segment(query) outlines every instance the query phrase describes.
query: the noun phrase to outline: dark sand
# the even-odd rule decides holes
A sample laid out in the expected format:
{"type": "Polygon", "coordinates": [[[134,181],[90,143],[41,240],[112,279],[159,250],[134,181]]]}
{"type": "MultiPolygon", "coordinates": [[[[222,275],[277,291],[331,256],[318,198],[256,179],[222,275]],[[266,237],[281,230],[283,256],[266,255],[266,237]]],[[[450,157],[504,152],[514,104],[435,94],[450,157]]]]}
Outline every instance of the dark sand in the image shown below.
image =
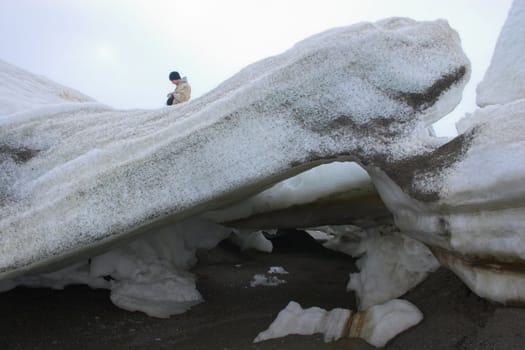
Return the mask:
{"type": "MultiPolygon", "coordinates": [[[[166,319],[151,318],[142,313],[124,311],[112,305],[107,290],[93,290],[83,286],[69,287],[62,291],[20,288],[0,294],[0,349],[141,349],[205,349],[210,350],[279,349],[304,350],[345,349],[362,350],[375,348],[358,339],[345,339],[325,345],[321,336],[291,336],[255,344],[251,343],[259,332],[265,330],[290,300],[298,301],[303,307],[318,306],[327,309],[338,307],[355,309],[354,295],[345,291],[349,272],[355,271],[354,261],[350,257],[324,249],[305,237],[294,236],[293,243],[284,235],[276,241],[274,253],[240,252],[228,244],[222,244],[211,251],[199,253],[200,262],[192,271],[199,277],[198,288],[206,301],[194,307],[189,312],[166,319]],[[278,276],[288,282],[275,287],[249,287],[254,274],[267,272],[269,266],[282,266],[291,274],[278,276]]],[[[418,306],[426,317],[420,324],[395,338],[384,348],[404,350],[411,349],[525,350],[525,309],[494,305],[472,294],[455,275],[444,269],[440,269],[412,291],[403,297],[418,306]]]]}

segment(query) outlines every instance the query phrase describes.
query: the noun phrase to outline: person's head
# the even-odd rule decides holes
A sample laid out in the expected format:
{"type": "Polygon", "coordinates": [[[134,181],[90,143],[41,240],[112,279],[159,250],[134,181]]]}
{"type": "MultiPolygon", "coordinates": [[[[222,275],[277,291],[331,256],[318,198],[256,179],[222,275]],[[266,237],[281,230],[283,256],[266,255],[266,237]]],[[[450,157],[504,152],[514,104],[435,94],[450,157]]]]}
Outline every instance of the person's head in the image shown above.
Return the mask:
{"type": "Polygon", "coordinates": [[[174,71],[169,74],[169,79],[173,84],[177,84],[178,82],[181,78],[180,74],[176,71],[174,71]]]}

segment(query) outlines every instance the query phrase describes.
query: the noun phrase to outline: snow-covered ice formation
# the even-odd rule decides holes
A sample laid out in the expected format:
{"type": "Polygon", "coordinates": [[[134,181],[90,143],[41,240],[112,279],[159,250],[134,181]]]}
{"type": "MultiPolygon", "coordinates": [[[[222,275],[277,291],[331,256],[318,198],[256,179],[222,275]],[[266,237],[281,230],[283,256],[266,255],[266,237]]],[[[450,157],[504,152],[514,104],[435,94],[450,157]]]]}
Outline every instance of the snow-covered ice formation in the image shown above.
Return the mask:
{"type": "MultiPolygon", "coordinates": [[[[382,304],[403,295],[418,284],[439,267],[439,264],[428,248],[423,243],[402,234],[392,225],[382,225],[371,228],[364,229],[354,226],[329,227],[328,229],[336,233],[335,237],[325,243],[325,247],[343,252],[358,259],[356,264],[360,272],[351,274],[347,289],[355,291],[359,310],[367,309],[372,306],[382,304]]],[[[318,228],[324,231],[328,228],[318,228]]]]}
{"type": "Polygon", "coordinates": [[[8,280],[0,281],[0,291],[8,290],[19,285],[60,289],[72,284],[86,284],[93,288],[102,288],[111,290],[110,298],[113,303],[123,309],[131,311],[142,311],[150,316],[164,318],[187,311],[190,307],[204,301],[196,286],[196,278],[187,270],[197,262],[195,254],[198,249],[211,249],[230,234],[230,229],[199,218],[192,218],[167,226],[162,229],[117,247],[102,254],[57,271],[41,274],[20,276],[8,280]]]}
{"type": "Polygon", "coordinates": [[[514,0],[497,42],[491,62],[483,80],[479,84],[477,90],[477,104],[481,107],[458,122],[457,127],[461,135],[474,135],[464,160],[447,172],[448,202],[459,209],[444,222],[450,235],[450,246],[445,249],[435,247],[433,251],[442,263],[453,271],[478,295],[495,301],[522,305],[525,300],[525,277],[523,273],[525,266],[525,168],[523,160],[525,155],[525,68],[523,61],[525,46],[523,39],[525,19],[525,0],[514,0]]]}
{"type": "Polygon", "coordinates": [[[324,334],[325,343],[339,339],[344,336],[345,327],[351,314],[350,310],[339,308],[329,311],[316,307],[304,309],[297,302],[291,301],[277,316],[268,329],[258,334],[253,342],[258,342],[270,339],[282,337],[292,334],[307,335],[318,333],[324,334]]]}
{"type": "Polygon", "coordinates": [[[260,61],[246,68],[203,97],[179,106],[151,111],[138,110],[121,111],[81,104],[74,110],[46,109],[2,116],[0,134],[2,157],[0,192],[2,208],[0,226],[0,276],[13,276],[47,264],[72,261],[82,254],[98,254],[116,242],[247,197],[281,180],[320,164],[338,160],[356,160],[369,169],[379,169],[397,164],[403,158],[429,152],[437,146],[436,140],[429,138],[425,128],[452,109],[458,101],[469,74],[469,63],[461,49],[458,36],[445,21],[419,22],[400,17],[374,23],[362,23],[321,33],[299,43],[283,54],[260,61]]]}
{"type": "MultiPolygon", "coordinates": [[[[440,262],[451,269],[478,295],[504,303],[525,301],[525,239],[525,165],[524,101],[521,57],[522,43],[513,44],[523,29],[524,0],[514,1],[488,72],[480,86],[478,103],[483,106],[458,123],[460,135],[452,140],[434,138],[426,129],[456,106],[470,73],[470,64],[461,49],[459,37],[445,21],[423,22],[397,18],[333,29],[302,41],[284,53],[250,65],[206,95],[184,104],[157,110],[115,110],[2,63],[4,102],[0,114],[0,274],[3,290],[20,283],[47,283],[58,287],[78,278],[93,286],[111,288],[115,303],[130,310],[138,309],[160,317],[182,311],[201,299],[191,278],[178,262],[179,256],[193,256],[187,247],[167,256],[160,243],[143,255],[156,235],[193,217],[237,226],[241,245],[251,241],[242,233],[254,229],[331,224],[354,224],[370,230],[378,218],[384,219],[385,207],[401,234],[357,242],[348,251],[362,255],[360,276],[353,276],[350,287],[363,291],[360,300],[365,300],[369,286],[363,278],[388,263],[372,257],[386,247],[409,263],[397,266],[396,276],[409,276],[396,285],[397,292],[366,301],[368,313],[375,305],[408,289],[436,266],[423,242],[440,262]],[[357,209],[361,200],[375,196],[361,214],[353,215],[327,209],[336,215],[307,218],[297,207],[330,200],[344,193],[348,208],[357,209]],[[321,166],[286,183],[278,183],[326,162],[329,175],[317,176],[327,169],[321,166]],[[181,297],[162,299],[164,290],[183,290],[181,297]],[[512,81],[511,92],[495,87],[501,80],[512,81]],[[31,91],[35,100],[9,93],[31,91]],[[424,256],[424,270],[410,270],[424,256]],[[301,196],[294,196],[305,184],[311,191],[301,196]],[[336,177],[333,169],[353,175],[336,177]],[[65,266],[65,274],[51,272],[65,266]],[[79,263],[91,257],[91,265],[79,263]],[[44,271],[40,277],[26,275],[44,271]]],[[[228,235],[221,228],[219,236],[211,235],[212,245],[228,235]]],[[[255,246],[268,248],[258,235],[253,235],[255,246]]],[[[388,335],[391,322],[378,333],[371,330],[370,334],[388,335]]]]}
{"type": "Polygon", "coordinates": [[[422,313],[412,304],[405,300],[394,299],[384,304],[374,306],[365,311],[355,313],[347,309],[337,308],[329,311],[316,307],[304,309],[297,303],[292,301],[277,316],[268,329],[258,334],[253,342],[259,342],[270,339],[282,337],[293,334],[308,335],[319,333],[323,334],[325,342],[335,341],[343,337],[349,337],[360,338],[377,347],[383,347],[394,337],[405,330],[418,324],[423,318],[422,313]]]}

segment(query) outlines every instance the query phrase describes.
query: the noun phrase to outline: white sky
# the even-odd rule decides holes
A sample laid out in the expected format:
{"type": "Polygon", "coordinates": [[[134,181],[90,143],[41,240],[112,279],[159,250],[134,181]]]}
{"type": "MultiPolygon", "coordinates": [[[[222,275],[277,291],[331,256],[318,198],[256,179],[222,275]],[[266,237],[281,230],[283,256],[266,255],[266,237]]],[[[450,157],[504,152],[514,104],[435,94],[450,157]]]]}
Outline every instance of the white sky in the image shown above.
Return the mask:
{"type": "Polygon", "coordinates": [[[117,108],[155,108],[163,106],[166,94],[174,89],[168,78],[169,71],[176,70],[188,77],[193,91],[192,99],[202,95],[247,65],[268,56],[280,53],[306,37],[329,28],[396,16],[410,17],[419,20],[447,19],[452,27],[460,33],[464,50],[472,62],[473,73],[461,105],[451,114],[437,124],[436,129],[439,135],[455,135],[454,123],[467,112],[475,109],[475,88],[487,68],[499,33],[504,22],[512,0],[330,0],[317,1],[297,0],[164,0],[0,0],[0,59],[78,90],[101,102],[117,108]]]}

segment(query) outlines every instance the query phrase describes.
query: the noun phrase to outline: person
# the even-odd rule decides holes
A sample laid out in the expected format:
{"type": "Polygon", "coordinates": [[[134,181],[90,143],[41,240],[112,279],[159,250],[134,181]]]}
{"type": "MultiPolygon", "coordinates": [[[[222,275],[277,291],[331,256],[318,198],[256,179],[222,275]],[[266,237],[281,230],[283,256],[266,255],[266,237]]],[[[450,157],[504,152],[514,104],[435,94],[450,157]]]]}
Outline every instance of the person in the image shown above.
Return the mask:
{"type": "Polygon", "coordinates": [[[191,96],[191,88],[186,77],[181,78],[179,72],[174,71],[169,74],[169,80],[176,86],[175,90],[167,95],[168,99],[166,103],[168,105],[173,105],[181,103],[189,100],[191,96]]]}

